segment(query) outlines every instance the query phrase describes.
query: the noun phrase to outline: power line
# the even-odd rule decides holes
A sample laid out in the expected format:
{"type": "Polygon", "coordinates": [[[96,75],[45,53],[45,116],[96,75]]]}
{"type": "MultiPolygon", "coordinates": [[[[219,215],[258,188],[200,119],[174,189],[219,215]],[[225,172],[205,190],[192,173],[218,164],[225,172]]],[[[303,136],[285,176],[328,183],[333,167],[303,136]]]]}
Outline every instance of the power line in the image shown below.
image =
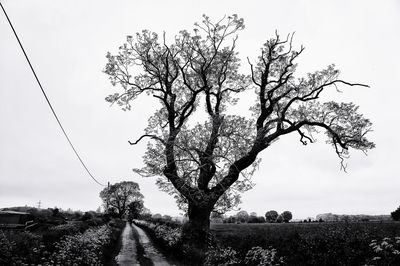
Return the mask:
{"type": "Polygon", "coordinates": [[[93,180],[98,184],[102,186],[106,186],[98,181],[91,173],[88,168],[85,164],[75,148],[67,134],[58,117],[47,95],[42,86],[30,61],[20,40],[3,6],[0,1],[0,5],[2,9],[17,40],[20,46],[34,76],[40,88],[42,93],[46,100],[57,122],[68,142],[75,154],[86,171],[93,180]]]}

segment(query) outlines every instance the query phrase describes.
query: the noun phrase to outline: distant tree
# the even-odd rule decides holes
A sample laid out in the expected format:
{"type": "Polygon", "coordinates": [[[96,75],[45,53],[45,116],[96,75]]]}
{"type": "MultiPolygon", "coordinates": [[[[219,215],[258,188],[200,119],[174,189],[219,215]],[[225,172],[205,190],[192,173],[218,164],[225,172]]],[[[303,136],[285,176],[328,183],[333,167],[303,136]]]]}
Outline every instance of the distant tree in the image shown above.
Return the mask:
{"type": "Polygon", "coordinates": [[[219,212],[213,211],[215,212],[211,212],[210,221],[215,224],[216,223],[223,223],[225,220],[223,214],[219,212]]]}
{"type": "Polygon", "coordinates": [[[273,210],[266,212],[265,215],[266,222],[271,223],[276,222],[276,221],[278,217],[278,212],[274,210],[273,210]]]}
{"type": "Polygon", "coordinates": [[[292,219],[292,213],[289,211],[284,211],[281,215],[283,219],[284,222],[287,223],[292,219]]]}
{"type": "Polygon", "coordinates": [[[53,210],[52,208],[52,216],[55,217],[59,214],[60,211],[59,210],[56,206],[53,210]]]}
{"type": "Polygon", "coordinates": [[[103,201],[105,208],[106,212],[114,212],[118,217],[122,217],[126,212],[130,203],[134,201],[142,200],[143,196],[140,192],[139,186],[137,183],[129,181],[125,181],[116,183],[105,188],[100,192],[100,197],[103,201]]]}
{"type": "Polygon", "coordinates": [[[152,219],[162,219],[162,215],[158,213],[156,214],[154,214],[152,215],[152,219]]]}
{"type": "Polygon", "coordinates": [[[163,220],[168,221],[172,221],[172,217],[169,215],[163,215],[162,218],[163,220]]]}
{"type": "Polygon", "coordinates": [[[237,220],[243,223],[248,222],[249,217],[249,213],[248,215],[247,211],[241,210],[243,211],[240,211],[236,214],[237,220]]]}
{"type": "Polygon", "coordinates": [[[227,217],[223,219],[223,223],[236,223],[237,218],[235,217],[237,216],[231,216],[227,217]]]}
{"type": "Polygon", "coordinates": [[[219,218],[223,218],[223,214],[215,211],[211,212],[210,218],[213,219],[219,218]]]}
{"type": "Polygon", "coordinates": [[[276,220],[277,223],[282,223],[284,220],[282,215],[281,214],[279,215],[278,216],[276,220]]]}
{"type": "Polygon", "coordinates": [[[398,221],[400,220],[400,205],[395,211],[391,212],[391,216],[393,220],[398,221]]]}
{"type": "Polygon", "coordinates": [[[257,213],[256,212],[252,212],[251,211],[250,216],[253,216],[257,217],[257,213]]]}
{"type": "Polygon", "coordinates": [[[147,220],[151,219],[152,215],[150,211],[150,210],[145,207],[144,207],[142,212],[141,215],[141,219],[143,220],[147,220]]]}
{"type": "Polygon", "coordinates": [[[144,207],[143,201],[141,200],[135,200],[128,204],[128,216],[129,220],[137,219],[141,218],[141,215],[143,211],[144,207]]]}
{"type": "Polygon", "coordinates": [[[258,222],[261,223],[265,223],[266,221],[265,217],[263,216],[259,216],[258,218],[258,222]]]}
{"type": "Polygon", "coordinates": [[[259,218],[258,220],[257,213],[255,212],[251,212],[248,220],[248,223],[259,223],[259,218]]]}
{"type": "Polygon", "coordinates": [[[79,210],[77,210],[73,212],[73,218],[77,220],[80,219],[81,219],[82,215],[83,217],[83,212],[79,210]]]}
{"type": "Polygon", "coordinates": [[[86,221],[93,218],[95,216],[93,212],[91,211],[87,211],[89,212],[85,212],[80,219],[83,221],[86,221]]]}

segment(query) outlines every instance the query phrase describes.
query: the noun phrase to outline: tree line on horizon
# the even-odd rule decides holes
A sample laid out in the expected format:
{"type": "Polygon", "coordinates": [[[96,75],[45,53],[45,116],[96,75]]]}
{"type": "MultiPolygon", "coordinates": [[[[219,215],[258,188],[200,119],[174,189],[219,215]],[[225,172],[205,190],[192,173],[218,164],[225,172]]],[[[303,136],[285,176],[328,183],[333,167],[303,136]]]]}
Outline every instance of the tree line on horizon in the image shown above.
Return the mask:
{"type": "MultiPolygon", "coordinates": [[[[169,215],[151,214],[150,210],[144,207],[144,197],[140,191],[139,184],[131,181],[124,181],[110,185],[100,192],[100,196],[103,202],[105,212],[120,218],[126,216],[130,219],[149,219],[171,221],[173,220],[181,222],[188,219],[175,219],[169,215]]],[[[210,217],[210,222],[217,223],[286,223],[291,221],[294,215],[289,211],[285,211],[280,214],[274,210],[267,211],[264,216],[259,216],[254,212],[249,213],[245,210],[241,210],[234,215],[226,216],[222,213],[218,212],[211,212],[210,217]]],[[[389,215],[341,215],[329,213],[318,214],[315,219],[309,218],[300,222],[313,222],[311,221],[328,222],[373,221],[387,221],[392,219],[397,222],[400,218],[400,207],[389,215]]]]}

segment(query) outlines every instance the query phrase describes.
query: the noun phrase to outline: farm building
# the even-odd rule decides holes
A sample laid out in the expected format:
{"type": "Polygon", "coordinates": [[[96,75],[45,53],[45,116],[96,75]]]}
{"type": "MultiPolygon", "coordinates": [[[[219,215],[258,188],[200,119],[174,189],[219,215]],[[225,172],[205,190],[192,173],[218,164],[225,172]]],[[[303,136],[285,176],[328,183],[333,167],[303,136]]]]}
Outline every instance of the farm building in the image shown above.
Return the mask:
{"type": "Polygon", "coordinates": [[[19,224],[24,224],[29,220],[29,216],[30,214],[25,212],[7,211],[0,211],[0,225],[8,225],[12,224],[16,225],[19,224]]]}

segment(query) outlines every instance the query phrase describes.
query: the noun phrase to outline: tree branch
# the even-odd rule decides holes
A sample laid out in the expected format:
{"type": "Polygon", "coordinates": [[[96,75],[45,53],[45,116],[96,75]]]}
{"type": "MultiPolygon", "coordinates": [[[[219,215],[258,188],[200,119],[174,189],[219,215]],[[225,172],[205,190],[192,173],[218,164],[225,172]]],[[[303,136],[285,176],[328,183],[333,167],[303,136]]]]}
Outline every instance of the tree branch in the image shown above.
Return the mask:
{"type": "Polygon", "coordinates": [[[134,142],[132,142],[128,140],[128,143],[131,145],[135,145],[139,143],[143,138],[148,137],[152,139],[154,139],[161,142],[162,144],[166,145],[165,141],[159,137],[155,135],[147,134],[142,135],[139,139],[138,139],[134,142]]]}

